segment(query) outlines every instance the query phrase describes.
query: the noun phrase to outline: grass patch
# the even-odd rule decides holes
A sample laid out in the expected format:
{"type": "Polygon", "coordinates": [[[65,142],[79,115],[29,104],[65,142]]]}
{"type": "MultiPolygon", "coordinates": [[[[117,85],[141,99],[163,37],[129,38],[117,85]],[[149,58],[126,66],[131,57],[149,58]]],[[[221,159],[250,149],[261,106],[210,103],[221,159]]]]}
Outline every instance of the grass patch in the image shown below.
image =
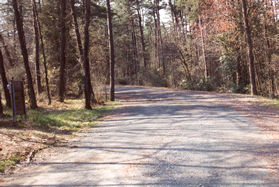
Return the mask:
{"type": "Polygon", "coordinates": [[[80,109],[69,109],[49,111],[43,111],[35,110],[29,111],[28,116],[29,120],[33,123],[33,127],[45,130],[57,132],[58,131],[70,132],[80,130],[78,129],[86,128],[90,127],[95,124],[96,120],[104,116],[105,113],[113,108],[113,105],[109,105],[107,106],[103,106],[92,110],[80,109]]]}
{"type": "Polygon", "coordinates": [[[270,99],[264,98],[264,101],[269,104],[275,105],[275,106],[279,107],[279,99],[270,99]]]}
{"type": "Polygon", "coordinates": [[[279,99],[274,99],[272,100],[273,104],[274,104],[279,107],[279,99]]]}
{"type": "Polygon", "coordinates": [[[7,168],[11,168],[15,166],[16,164],[20,163],[20,161],[24,160],[24,158],[20,156],[13,156],[8,159],[5,159],[0,161],[0,173],[4,173],[7,168]]]}

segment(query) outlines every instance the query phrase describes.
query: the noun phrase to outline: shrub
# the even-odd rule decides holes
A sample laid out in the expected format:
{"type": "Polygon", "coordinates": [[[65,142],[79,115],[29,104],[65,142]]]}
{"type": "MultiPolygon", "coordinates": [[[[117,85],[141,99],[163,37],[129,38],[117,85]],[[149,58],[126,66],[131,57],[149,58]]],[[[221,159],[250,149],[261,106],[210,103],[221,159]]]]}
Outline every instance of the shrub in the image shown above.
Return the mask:
{"type": "Polygon", "coordinates": [[[167,87],[168,85],[167,80],[161,76],[160,71],[159,71],[155,69],[150,69],[152,70],[148,70],[145,72],[140,72],[139,75],[139,79],[143,84],[148,86],[163,87],[167,87]]]}
{"type": "Polygon", "coordinates": [[[215,90],[215,88],[214,81],[212,79],[208,78],[204,78],[200,79],[200,80],[197,86],[198,88],[198,90],[203,91],[211,91],[215,90]]]}
{"type": "Polygon", "coordinates": [[[129,83],[129,81],[127,79],[123,78],[118,78],[116,81],[117,84],[124,85],[128,85],[129,83]]]}
{"type": "Polygon", "coordinates": [[[229,92],[234,93],[244,93],[245,94],[249,92],[249,87],[248,87],[244,85],[238,85],[234,84],[229,91],[229,92]]]}
{"type": "Polygon", "coordinates": [[[180,84],[180,86],[182,89],[189,90],[196,90],[197,88],[197,82],[193,80],[182,80],[180,84]]]}

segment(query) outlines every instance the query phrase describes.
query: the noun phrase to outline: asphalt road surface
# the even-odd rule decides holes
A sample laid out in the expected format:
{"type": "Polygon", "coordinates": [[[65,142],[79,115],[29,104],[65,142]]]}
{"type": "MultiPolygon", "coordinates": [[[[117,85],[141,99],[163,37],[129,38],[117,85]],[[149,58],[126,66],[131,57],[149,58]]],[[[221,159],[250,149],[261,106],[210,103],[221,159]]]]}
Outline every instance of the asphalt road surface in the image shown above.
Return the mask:
{"type": "Polygon", "coordinates": [[[65,148],[58,148],[51,151],[45,160],[39,160],[24,169],[7,180],[9,185],[36,186],[171,186],[196,186],[200,187],[223,186],[279,186],[278,176],[273,174],[279,167],[268,162],[265,158],[266,154],[278,154],[278,144],[273,143],[269,136],[263,134],[250,118],[233,110],[221,104],[215,104],[220,94],[208,94],[201,92],[176,91],[160,88],[126,87],[117,87],[117,95],[122,99],[122,105],[115,110],[112,115],[97,126],[81,134],[65,148]]]}

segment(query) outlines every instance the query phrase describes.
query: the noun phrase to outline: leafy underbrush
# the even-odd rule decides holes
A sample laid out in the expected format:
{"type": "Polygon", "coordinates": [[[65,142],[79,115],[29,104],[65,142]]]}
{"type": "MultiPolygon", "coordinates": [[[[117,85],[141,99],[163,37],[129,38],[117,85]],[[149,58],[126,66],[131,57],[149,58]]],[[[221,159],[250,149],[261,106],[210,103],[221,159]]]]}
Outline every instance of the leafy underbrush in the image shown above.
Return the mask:
{"type": "Polygon", "coordinates": [[[139,79],[142,81],[143,85],[149,86],[160,87],[167,87],[168,85],[167,81],[162,75],[161,71],[156,69],[151,69],[144,72],[140,72],[139,75],[139,79]]]}
{"type": "Polygon", "coordinates": [[[217,88],[216,87],[213,80],[209,78],[203,78],[199,80],[182,80],[182,83],[181,81],[180,86],[183,88],[181,89],[190,90],[207,91],[213,91],[217,88]]]}

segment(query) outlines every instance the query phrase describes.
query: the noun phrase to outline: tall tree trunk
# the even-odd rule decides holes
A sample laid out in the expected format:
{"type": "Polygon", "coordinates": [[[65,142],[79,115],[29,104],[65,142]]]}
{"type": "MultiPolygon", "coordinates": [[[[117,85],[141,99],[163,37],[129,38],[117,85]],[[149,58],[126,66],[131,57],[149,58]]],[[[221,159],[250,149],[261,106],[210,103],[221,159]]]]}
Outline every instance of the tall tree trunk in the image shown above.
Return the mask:
{"type": "MultiPolygon", "coordinates": [[[[279,3],[274,3],[274,1],[273,0],[269,0],[269,6],[273,7],[270,9],[272,9],[272,13],[270,18],[272,22],[275,26],[277,29],[276,25],[278,16],[277,5],[279,3]]],[[[276,73],[275,67],[270,67],[270,71],[272,72],[272,75],[269,75],[273,77],[270,77],[271,81],[271,92],[275,94],[273,95],[276,95],[277,86],[276,85],[276,75],[275,71],[276,73]]]]}
{"type": "Polygon", "coordinates": [[[185,23],[183,15],[183,10],[180,10],[179,14],[181,22],[181,28],[183,36],[183,40],[185,44],[186,42],[186,36],[187,30],[185,28],[185,23]]]}
{"type": "Polygon", "coordinates": [[[138,58],[137,43],[135,28],[134,20],[132,19],[131,18],[132,34],[131,32],[132,38],[133,51],[134,61],[134,74],[136,75],[136,79],[138,83],[138,79],[139,65],[138,58]]]}
{"type": "Polygon", "coordinates": [[[159,61],[162,65],[163,71],[163,75],[165,75],[166,71],[166,69],[164,59],[163,48],[163,44],[161,28],[160,11],[159,2],[160,2],[159,0],[155,0],[155,8],[156,12],[155,10],[157,21],[157,25],[158,41],[158,48],[159,54],[158,52],[159,57],[159,61]]]}
{"type": "MultiPolygon", "coordinates": [[[[74,24],[77,44],[79,52],[79,61],[81,77],[84,78],[84,74],[83,61],[83,50],[81,38],[78,22],[76,13],[75,4],[76,1],[75,0],[71,0],[71,11],[74,24]]],[[[79,88],[79,95],[82,95],[83,93],[83,86],[85,85],[81,84],[79,86],[80,90],[79,88]]]]}
{"type": "Polygon", "coordinates": [[[4,116],[3,109],[2,101],[1,96],[1,92],[0,94],[0,117],[3,116],[4,116]]]}
{"type": "Polygon", "coordinates": [[[77,41],[80,57],[80,62],[82,67],[82,65],[83,59],[82,61],[83,55],[83,50],[81,38],[80,34],[79,27],[76,14],[75,5],[75,0],[71,0],[71,8],[73,20],[74,22],[75,30],[77,41]]]}
{"type": "Polygon", "coordinates": [[[107,18],[108,32],[109,40],[110,58],[109,57],[110,65],[110,99],[111,101],[115,101],[115,71],[114,73],[115,65],[115,61],[114,46],[113,33],[112,22],[112,18],[110,4],[110,0],[106,0],[107,6],[107,18]]]}
{"type": "Polygon", "coordinates": [[[8,47],[5,42],[4,38],[0,32],[0,40],[4,48],[6,56],[9,62],[10,66],[14,66],[14,63],[9,50],[8,47]]]}
{"type": "Polygon", "coordinates": [[[36,97],[34,90],[32,79],[31,71],[30,70],[29,63],[28,54],[26,46],[25,37],[24,33],[22,16],[19,11],[18,8],[17,0],[13,0],[13,6],[15,17],[18,34],[21,48],[21,50],[24,62],[25,69],[27,77],[28,87],[30,100],[31,102],[31,108],[33,109],[37,108],[37,104],[36,97]]]}
{"type": "Polygon", "coordinates": [[[179,26],[179,22],[177,14],[177,11],[173,3],[172,4],[172,0],[169,0],[169,4],[171,11],[173,17],[175,22],[174,27],[175,32],[176,32],[177,34],[178,28],[181,33],[181,30],[179,26]]]}
{"type": "Polygon", "coordinates": [[[208,65],[206,59],[205,45],[204,38],[204,31],[202,23],[200,16],[199,17],[199,24],[201,36],[202,46],[203,58],[205,70],[204,75],[207,80],[208,77],[208,65]]]}
{"type": "Polygon", "coordinates": [[[13,51],[12,49],[13,55],[12,55],[14,58],[14,63],[15,65],[18,61],[17,48],[17,42],[16,37],[17,33],[15,16],[14,15],[13,24],[13,51]]]}
{"type": "Polygon", "coordinates": [[[64,102],[65,96],[65,86],[66,84],[65,75],[66,55],[66,34],[65,36],[66,29],[65,25],[66,9],[66,0],[60,0],[60,39],[60,73],[59,92],[59,100],[60,102],[64,102]]]}
{"type": "Polygon", "coordinates": [[[241,0],[242,2],[242,8],[243,18],[245,30],[245,34],[246,38],[247,46],[249,61],[249,72],[250,78],[251,90],[251,94],[253,95],[257,95],[257,90],[256,86],[255,73],[254,59],[253,50],[253,43],[251,37],[250,25],[249,24],[247,12],[247,4],[246,0],[241,0]]]}
{"type": "MultiPolygon", "coordinates": [[[[159,50],[158,35],[158,30],[157,26],[158,27],[156,15],[155,11],[156,11],[154,7],[152,14],[154,21],[154,27],[155,25],[154,32],[155,36],[154,39],[155,55],[155,57],[158,68],[161,68],[161,64],[159,56],[159,50]]],[[[151,26],[150,28],[152,28],[151,26]]]]}
{"type": "Polygon", "coordinates": [[[2,81],[3,87],[4,92],[7,106],[10,107],[11,107],[11,103],[9,91],[7,86],[8,84],[7,78],[6,75],[5,68],[4,64],[3,57],[1,50],[0,51],[0,72],[2,81]]]}
{"type": "Polygon", "coordinates": [[[186,76],[189,81],[193,80],[192,79],[191,73],[190,72],[189,67],[184,56],[182,51],[180,50],[179,49],[180,57],[180,58],[186,72],[186,76]]]}
{"type": "Polygon", "coordinates": [[[35,57],[36,73],[36,77],[38,93],[41,94],[42,92],[41,78],[40,63],[40,55],[39,51],[40,51],[39,37],[38,26],[36,18],[36,12],[34,4],[33,5],[33,21],[35,40],[35,57]]]}
{"type": "Polygon", "coordinates": [[[85,79],[85,86],[84,84],[85,91],[84,89],[85,97],[85,108],[88,109],[92,109],[90,100],[91,94],[91,85],[90,68],[88,55],[89,49],[89,34],[90,16],[90,0],[85,0],[85,5],[86,11],[85,18],[84,37],[84,52],[83,59],[84,63],[85,79]]]}
{"type": "MultiPolygon", "coordinates": [[[[83,67],[83,52],[84,54],[83,50],[81,37],[78,23],[76,14],[75,5],[75,0],[71,0],[71,7],[72,15],[74,23],[76,36],[77,40],[77,43],[79,51],[80,59],[80,63],[81,67],[83,67]]],[[[92,95],[92,101],[95,105],[97,102],[97,100],[96,100],[94,92],[92,86],[91,81],[90,84],[90,90],[92,91],[90,91],[92,95]]],[[[84,75],[84,71],[82,71],[81,72],[82,74],[83,75],[84,75]]],[[[80,69],[82,70],[83,68],[80,69]]]]}
{"type": "Polygon", "coordinates": [[[142,23],[142,17],[140,11],[140,7],[139,0],[136,0],[137,4],[137,10],[138,20],[140,32],[141,40],[142,56],[142,58],[145,70],[146,70],[147,66],[146,51],[145,47],[146,48],[144,37],[144,33],[142,23]]]}
{"type": "MultiPolygon", "coordinates": [[[[269,93],[270,91],[270,96],[273,97],[275,96],[275,85],[274,74],[272,66],[272,58],[271,43],[270,39],[268,37],[268,29],[267,16],[268,8],[267,8],[269,5],[267,0],[263,0],[265,1],[265,8],[266,8],[264,12],[264,35],[266,43],[266,49],[265,51],[266,57],[268,64],[268,71],[270,84],[270,88],[269,93]]],[[[272,4],[271,5],[272,7],[272,4]]]]}
{"type": "Polygon", "coordinates": [[[33,4],[35,9],[36,22],[37,20],[39,34],[40,38],[42,54],[43,54],[43,60],[44,70],[46,85],[48,100],[48,105],[52,104],[51,103],[51,100],[49,84],[48,73],[46,57],[45,52],[43,36],[42,34],[40,22],[38,18],[38,13],[35,0],[33,0],[33,4]]]}

